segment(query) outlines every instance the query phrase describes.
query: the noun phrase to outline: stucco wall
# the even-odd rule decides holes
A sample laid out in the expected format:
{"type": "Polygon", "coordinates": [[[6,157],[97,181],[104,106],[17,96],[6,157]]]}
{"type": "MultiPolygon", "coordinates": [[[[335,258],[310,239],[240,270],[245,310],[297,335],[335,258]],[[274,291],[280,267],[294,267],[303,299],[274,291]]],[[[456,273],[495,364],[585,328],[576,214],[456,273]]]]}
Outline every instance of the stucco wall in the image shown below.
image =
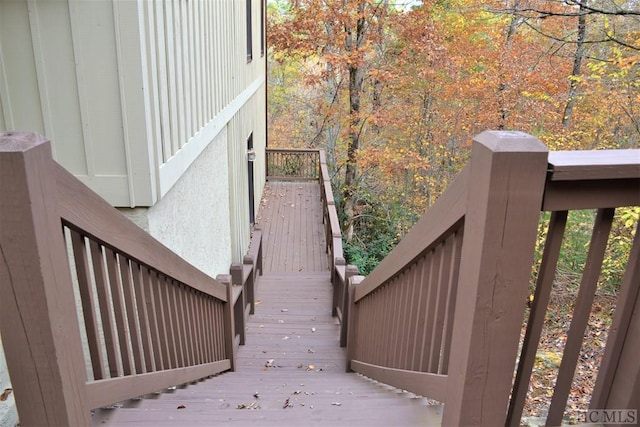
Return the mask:
{"type": "Polygon", "coordinates": [[[157,204],[150,208],[120,209],[129,218],[176,253],[201,270],[213,277],[219,274],[228,273],[232,258],[231,246],[227,149],[227,132],[224,128],[209,145],[169,192],[157,204]]]}

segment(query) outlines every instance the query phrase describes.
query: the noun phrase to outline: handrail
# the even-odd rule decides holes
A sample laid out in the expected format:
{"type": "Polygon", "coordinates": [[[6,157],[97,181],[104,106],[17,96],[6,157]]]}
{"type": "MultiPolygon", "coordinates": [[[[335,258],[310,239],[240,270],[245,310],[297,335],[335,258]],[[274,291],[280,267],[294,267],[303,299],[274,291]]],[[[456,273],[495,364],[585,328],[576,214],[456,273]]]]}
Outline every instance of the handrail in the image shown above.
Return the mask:
{"type": "Polygon", "coordinates": [[[349,278],[357,274],[357,267],[353,265],[347,265],[344,257],[341,230],[327,163],[325,151],[320,149],[290,149],[266,148],[267,162],[267,180],[319,180],[323,214],[323,222],[325,226],[325,241],[333,287],[333,301],[332,314],[337,317],[341,324],[341,346],[346,346],[348,309],[348,284],[349,278]],[[289,167],[285,166],[288,161],[289,167]]]}
{"type": "MultiPolygon", "coordinates": [[[[517,132],[485,132],[475,138],[470,162],[447,190],[398,245],[368,277],[351,276],[349,287],[347,341],[348,368],[374,379],[445,403],[442,425],[518,425],[545,312],[562,235],[562,219],[568,209],[599,208],[593,239],[578,305],[584,307],[575,313],[556,391],[547,423],[560,424],[588,312],[596,281],[614,207],[640,205],[640,151],[581,153],[547,153],[546,148],[533,137],[517,132]],[[511,400],[510,395],[532,261],[540,209],[554,211],[530,319],[511,400]]],[[[634,408],[629,398],[638,387],[638,364],[632,361],[640,348],[640,341],[631,333],[632,313],[640,309],[640,233],[638,229],[622,285],[620,303],[614,319],[613,345],[608,343],[591,408],[634,408]]]]}
{"type": "Polygon", "coordinates": [[[525,299],[536,234],[537,219],[546,171],[547,150],[536,138],[517,132],[486,132],[475,137],[469,165],[381,264],[366,278],[354,277],[350,285],[351,305],[348,342],[349,368],[385,383],[444,402],[443,425],[496,425],[504,423],[504,410],[510,389],[513,369],[508,373],[502,368],[514,364],[524,307],[512,302],[525,299]]]}
{"type": "Polygon", "coordinates": [[[0,327],[20,419],[22,425],[89,425],[91,409],[135,397],[231,369],[235,358],[233,305],[234,295],[231,281],[225,284],[204,274],[162,245],[85,187],[53,161],[49,141],[34,133],[5,133],[0,136],[0,245],[2,252],[0,267],[0,327]],[[72,277],[76,282],[82,305],[81,313],[76,308],[72,277]],[[83,360],[82,335],[88,343],[87,363],[83,360]]]}
{"type": "Polygon", "coordinates": [[[319,171],[319,150],[315,149],[298,149],[266,148],[266,177],[267,181],[271,180],[288,181],[305,181],[318,179],[319,171]]]}

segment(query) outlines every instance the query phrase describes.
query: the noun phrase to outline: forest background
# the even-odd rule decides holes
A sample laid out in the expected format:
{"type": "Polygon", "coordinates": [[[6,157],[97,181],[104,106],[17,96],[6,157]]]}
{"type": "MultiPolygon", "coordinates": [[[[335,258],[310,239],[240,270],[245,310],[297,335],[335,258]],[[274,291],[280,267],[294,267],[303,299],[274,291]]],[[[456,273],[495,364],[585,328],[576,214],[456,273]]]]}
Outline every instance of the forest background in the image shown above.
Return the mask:
{"type": "MultiPolygon", "coordinates": [[[[347,259],[358,266],[361,274],[368,274],[431,205],[467,160],[473,136],[487,129],[521,130],[539,138],[552,150],[636,148],[640,145],[640,0],[511,0],[478,2],[471,0],[426,0],[422,4],[388,0],[276,0],[268,3],[268,131],[270,147],[325,148],[340,209],[347,259]]],[[[626,252],[639,209],[629,209],[618,212],[617,245],[609,249],[617,254],[626,252]]],[[[577,248],[568,248],[567,257],[582,257],[584,238],[579,232],[568,240],[577,248]]],[[[617,260],[610,256],[603,280],[615,286],[617,260]]],[[[577,224],[588,222],[593,213],[578,213],[577,224]]],[[[569,258],[565,264],[570,270],[577,260],[569,258]]]]}
{"type": "MultiPolygon", "coordinates": [[[[367,275],[409,230],[418,218],[431,206],[468,159],[472,137],[488,129],[520,130],[538,137],[552,150],[578,150],[640,148],[640,0],[504,0],[500,1],[442,0],[274,0],[268,2],[268,138],[270,147],[323,148],[326,152],[344,235],[347,261],[358,266],[360,274],[367,275]]],[[[570,212],[551,303],[524,413],[540,417],[551,394],[588,248],[595,213],[591,211],[570,212]]],[[[640,208],[618,208],[592,313],[568,405],[569,423],[582,422],[602,352],[622,275],[640,215],[640,208]]],[[[541,215],[536,259],[539,263],[549,215],[541,215]]]]}

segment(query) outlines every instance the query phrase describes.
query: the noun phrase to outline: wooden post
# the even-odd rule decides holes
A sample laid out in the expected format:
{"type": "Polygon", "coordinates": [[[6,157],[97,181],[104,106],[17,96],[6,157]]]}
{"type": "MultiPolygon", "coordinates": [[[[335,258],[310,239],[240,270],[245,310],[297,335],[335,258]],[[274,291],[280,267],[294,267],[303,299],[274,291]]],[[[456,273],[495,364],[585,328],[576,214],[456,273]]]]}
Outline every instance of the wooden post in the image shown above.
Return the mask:
{"type": "Polygon", "coordinates": [[[227,286],[227,301],[224,310],[224,340],[226,357],[230,360],[231,371],[235,371],[236,354],[235,345],[235,328],[234,315],[233,292],[233,286],[230,275],[218,275],[215,279],[227,286]]]}
{"type": "Polygon", "coordinates": [[[340,284],[340,280],[339,275],[337,270],[339,266],[345,266],[347,261],[342,257],[337,257],[333,263],[333,267],[330,271],[333,293],[332,300],[333,298],[332,307],[332,315],[333,317],[337,316],[337,310],[340,303],[340,299],[342,291],[340,287],[348,287],[346,277],[344,283],[340,284]]]}
{"type": "Polygon", "coordinates": [[[245,289],[247,293],[246,298],[247,301],[250,306],[250,314],[254,314],[255,310],[255,292],[256,270],[256,264],[252,255],[245,255],[243,258],[243,266],[251,266],[251,271],[248,276],[245,289]]]}
{"type": "Polygon", "coordinates": [[[350,311],[349,292],[349,284],[351,280],[351,277],[358,275],[358,270],[357,266],[350,264],[346,266],[345,273],[344,291],[341,299],[342,303],[342,317],[340,337],[340,347],[346,347],[347,343],[348,328],[350,311]]]}
{"type": "Polygon", "coordinates": [[[640,224],[636,232],[627,267],[623,279],[617,305],[609,335],[605,352],[598,375],[590,405],[590,409],[623,409],[630,410],[634,409],[640,413],[640,366],[637,361],[637,357],[640,352],[640,290],[637,285],[640,281],[640,224]]]}
{"type": "Polygon", "coordinates": [[[351,277],[347,283],[349,291],[348,296],[349,316],[347,326],[347,335],[346,339],[347,355],[346,372],[351,372],[351,361],[355,358],[357,349],[356,344],[356,338],[355,334],[357,325],[359,319],[358,308],[355,302],[355,291],[357,286],[364,280],[364,276],[355,275],[351,277]]]}
{"type": "Polygon", "coordinates": [[[459,281],[453,328],[453,340],[450,352],[447,393],[442,425],[504,425],[512,382],[525,304],[547,168],[547,149],[538,139],[520,132],[490,131],[476,136],[472,149],[470,179],[464,228],[464,241],[461,256],[459,281]]]}
{"type": "Polygon", "coordinates": [[[85,397],[86,373],[68,258],[63,238],[58,206],[55,170],[49,140],[34,133],[10,133],[0,134],[0,245],[2,257],[0,263],[0,328],[21,425],[91,425],[91,418],[85,397]]]}
{"type": "Polygon", "coordinates": [[[240,293],[237,301],[232,301],[235,312],[234,311],[235,329],[236,333],[240,335],[240,345],[245,345],[245,315],[244,315],[247,304],[247,297],[246,288],[244,285],[243,265],[239,263],[233,263],[230,269],[232,280],[232,286],[239,287],[240,289],[240,293]]]}

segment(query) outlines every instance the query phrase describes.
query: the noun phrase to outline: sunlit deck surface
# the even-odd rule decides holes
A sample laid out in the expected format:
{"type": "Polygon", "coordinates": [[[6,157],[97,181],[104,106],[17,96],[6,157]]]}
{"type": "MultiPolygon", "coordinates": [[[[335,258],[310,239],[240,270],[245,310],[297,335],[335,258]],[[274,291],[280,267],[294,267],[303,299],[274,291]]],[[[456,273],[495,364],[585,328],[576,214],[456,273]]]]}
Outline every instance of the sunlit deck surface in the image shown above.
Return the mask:
{"type": "Polygon", "coordinates": [[[318,183],[269,183],[257,217],[257,226],[263,229],[264,274],[258,281],[256,310],[247,323],[246,345],[239,348],[236,370],[180,388],[151,396],[147,399],[126,402],[121,409],[96,411],[95,425],[175,425],[301,426],[314,425],[341,426],[406,426],[439,424],[441,407],[428,405],[425,399],[403,392],[352,373],[347,374],[345,349],[339,346],[339,324],[331,315],[332,291],[325,250],[320,197],[318,183]]]}
{"type": "Polygon", "coordinates": [[[320,195],[320,187],[315,183],[287,182],[270,182],[266,185],[256,220],[256,226],[263,230],[263,267],[265,272],[328,272],[328,260],[325,248],[324,226],[322,220],[322,205],[320,195]]]}

